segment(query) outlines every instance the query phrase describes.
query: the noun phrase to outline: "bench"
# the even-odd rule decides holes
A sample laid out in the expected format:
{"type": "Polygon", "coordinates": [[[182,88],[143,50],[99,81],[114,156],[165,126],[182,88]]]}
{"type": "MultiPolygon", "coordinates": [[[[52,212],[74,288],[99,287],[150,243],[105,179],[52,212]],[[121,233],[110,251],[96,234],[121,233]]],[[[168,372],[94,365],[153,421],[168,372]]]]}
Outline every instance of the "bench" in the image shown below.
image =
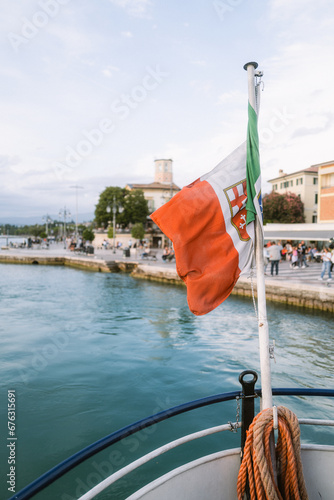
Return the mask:
{"type": "Polygon", "coordinates": [[[147,250],[149,251],[144,251],[141,255],[141,259],[146,260],[152,260],[156,261],[157,259],[157,250],[147,250]]]}

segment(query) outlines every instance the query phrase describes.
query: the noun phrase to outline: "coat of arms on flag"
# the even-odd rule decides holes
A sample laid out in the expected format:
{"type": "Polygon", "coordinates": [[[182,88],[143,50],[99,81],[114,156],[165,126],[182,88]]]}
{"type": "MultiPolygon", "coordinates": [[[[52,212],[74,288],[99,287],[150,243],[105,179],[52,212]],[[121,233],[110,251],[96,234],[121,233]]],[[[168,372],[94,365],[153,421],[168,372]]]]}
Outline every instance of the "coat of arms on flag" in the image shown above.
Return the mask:
{"type": "Polygon", "coordinates": [[[246,179],[245,179],[225,189],[224,188],[224,192],[229,204],[231,215],[231,222],[237,231],[240,239],[243,241],[248,241],[250,237],[246,229],[246,221],[247,213],[246,208],[247,196],[246,179]]]}

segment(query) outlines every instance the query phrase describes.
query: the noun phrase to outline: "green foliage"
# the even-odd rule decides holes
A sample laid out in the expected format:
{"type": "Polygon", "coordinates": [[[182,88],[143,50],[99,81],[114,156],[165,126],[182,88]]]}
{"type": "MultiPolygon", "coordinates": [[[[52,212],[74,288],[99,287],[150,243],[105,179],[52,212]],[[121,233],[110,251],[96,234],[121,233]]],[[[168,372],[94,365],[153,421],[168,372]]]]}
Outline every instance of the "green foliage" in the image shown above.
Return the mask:
{"type": "Polygon", "coordinates": [[[145,200],[143,192],[140,190],[129,191],[125,189],[117,187],[107,187],[100,195],[99,200],[96,206],[95,213],[96,222],[98,227],[104,226],[103,227],[107,228],[109,223],[113,221],[113,210],[114,200],[115,198],[116,212],[116,224],[119,224],[122,228],[126,227],[130,224],[134,224],[138,222],[145,224],[149,212],[148,207],[147,200],[145,200]],[[108,213],[107,209],[108,205],[110,209],[108,213]],[[119,210],[121,206],[124,210],[119,210]]]}
{"type": "Polygon", "coordinates": [[[89,241],[92,242],[94,240],[95,236],[93,230],[89,228],[85,228],[83,231],[82,236],[85,241],[89,241]]]}
{"type": "Polygon", "coordinates": [[[136,223],[132,228],[131,233],[132,237],[136,239],[141,240],[144,238],[145,232],[143,225],[140,221],[139,223],[136,223]]]}
{"type": "Polygon", "coordinates": [[[304,205],[298,196],[290,192],[284,194],[280,194],[273,190],[271,193],[264,196],[263,201],[263,206],[264,224],[269,223],[301,223],[305,222],[304,211],[304,205]]]}
{"type": "Polygon", "coordinates": [[[36,237],[40,237],[43,232],[44,234],[45,228],[45,226],[40,225],[36,224],[36,225],[30,227],[30,234],[36,237]]]}
{"type": "MultiPolygon", "coordinates": [[[[44,224],[27,225],[21,226],[6,224],[2,224],[0,227],[0,233],[19,236],[26,236],[45,237],[41,234],[45,232],[46,228],[44,224]]],[[[58,221],[55,220],[48,224],[48,230],[49,236],[57,236],[59,233],[58,221]]],[[[74,231],[75,227],[72,222],[67,224],[67,232],[74,231]]],[[[86,227],[80,224],[79,228],[79,232],[83,232],[81,231],[86,227]]],[[[63,222],[60,223],[63,225],[63,222]]]]}
{"type": "Polygon", "coordinates": [[[148,213],[149,215],[148,203],[144,196],[143,190],[134,190],[132,191],[127,191],[124,199],[124,203],[123,222],[124,226],[128,226],[130,223],[133,224],[139,223],[146,224],[148,213]]]}
{"type": "Polygon", "coordinates": [[[110,226],[108,229],[108,230],[107,234],[108,238],[112,239],[113,237],[113,226],[110,226]]]}
{"type": "Polygon", "coordinates": [[[116,208],[116,224],[122,224],[122,215],[119,211],[119,206],[123,206],[124,202],[125,189],[118,187],[107,187],[100,195],[99,200],[96,206],[95,211],[95,217],[96,223],[98,227],[108,227],[108,222],[113,220],[113,204],[115,198],[116,208]],[[107,211],[107,207],[109,207],[109,212],[107,211]]]}

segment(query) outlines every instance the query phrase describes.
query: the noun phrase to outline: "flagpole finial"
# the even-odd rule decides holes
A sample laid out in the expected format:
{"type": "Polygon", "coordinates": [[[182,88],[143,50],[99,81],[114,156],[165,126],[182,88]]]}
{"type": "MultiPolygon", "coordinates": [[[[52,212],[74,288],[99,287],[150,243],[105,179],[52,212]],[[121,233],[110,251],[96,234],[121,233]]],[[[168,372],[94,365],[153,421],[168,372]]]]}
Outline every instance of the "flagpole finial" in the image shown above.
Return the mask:
{"type": "Polygon", "coordinates": [[[243,66],[244,70],[248,71],[247,70],[247,68],[250,64],[251,65],[254,67],[255,70],[258,66],[258,63],[256,62],[249,62],[247,63],[243,66]]]}

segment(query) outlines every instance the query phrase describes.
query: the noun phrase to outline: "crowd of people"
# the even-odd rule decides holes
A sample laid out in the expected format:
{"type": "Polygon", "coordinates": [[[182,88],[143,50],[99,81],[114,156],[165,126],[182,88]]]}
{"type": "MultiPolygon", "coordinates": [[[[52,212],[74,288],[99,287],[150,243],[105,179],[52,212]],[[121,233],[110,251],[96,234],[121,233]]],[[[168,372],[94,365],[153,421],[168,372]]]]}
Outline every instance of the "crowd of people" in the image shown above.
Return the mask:
{"type": "Polygon", "coordinates": [[[263,252],[264,258],[264,272],[266,275],[268,266],[270,263],[270,272],[271,276],[277,276],[279,271],[279,263],[282,261],[290,261],[290,269],[304,269],[309,266],[310,262],[315,261],[322,262],[322,271],[319,280],[323,280],[327,272],[328,276],[327,280],[331,281],[332,277],[331,274],[334,262],[334,249],[324,246],[320,252],[315,246],[306,246],[304,241],[294,245],[290,241],[282,245],[281,242],[272,241],[265,244],[263,252]]]}

